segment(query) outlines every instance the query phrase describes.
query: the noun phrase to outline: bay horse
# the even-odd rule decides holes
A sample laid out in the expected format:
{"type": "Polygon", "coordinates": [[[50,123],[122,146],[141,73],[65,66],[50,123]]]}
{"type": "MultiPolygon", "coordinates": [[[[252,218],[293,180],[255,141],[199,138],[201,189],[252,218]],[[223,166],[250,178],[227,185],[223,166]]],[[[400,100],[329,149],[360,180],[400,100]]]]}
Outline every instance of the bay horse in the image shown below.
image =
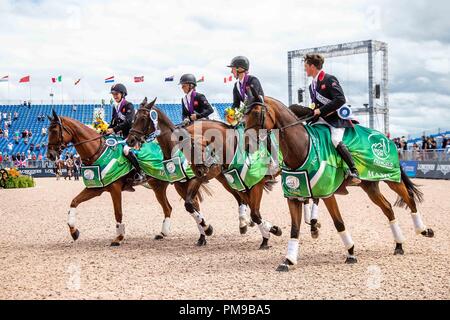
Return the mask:
{"type": "MultiPolygon", "coordinates": [[[[249,103],[244,118],[246,130],[254,130],[258,133],[262,130],[269,130],[278,129],[280,136],[279,144],[283,155],[285,165],[291,168],[299,168],[304,162],[308,154],[309,146],[309,136],[301,120],[288,108],[282,102],[266,96],[262,102],[253,88],[250,88],[253,97],[249,103]]],[[[401,182],[397,183],[388,181],[384,181],[399,197],[395,205],[409,207],[414,225],[417,234],[430,238],[434,236],[433,230],[426,227],[417,208],[416,202],[423,202],[423,194],[401,169],[401,182]]],[[[404,238],[391,205],[381,192],[379,188],[379,182],[362,181],[360,186],[367,194],[372,202],[380,208],[388,219],[396,243],[394,255],[404,255],[403,245],[404,238]]],[[[291,220],[291,234],[286,258],[283,263],[278,266],[277,271],[286,272],[297,264],[299,243],[299,235],[302,212],[302,201],[298,199],[287,199],[291,220]]],[[[346,263],[356,263],[357,261],[354,251],[355,247],[350,235],[346,229],[334,194],[330,197],[322,199],[330,214],[347,251],[346,263]]],[[[344,191],[344,195],[349,193],[344,191]]]]}
{"type": "MultiPolygon", "coordinates": [[[[106,148],[105,138],[93,129],[74,119],[68,117],[58,116],[53,109],[52,117],[48,117],[50,121],[50,125],[48,129],[49,138],[47,157],[52,161],[56,161],[63,150],[67,147],[71,142],[80,156],[83,165],[92,165],[99,158],[106,148]]],[[[116,238],[111,242],[111,246],[120,246],[125,236],[125,226],[122,220],[123,215],[122,208],[122,191],[129,191],[132,178],[134,172],[133,171],[123,177],[105,187],[95,188],[84,188],[71,202],[68,214],[68,223],[71,236],[75,242],[79,237],[80,233],[76,226],[77,207],[82,203],[99,196],[104,192],[109,192],[111,196],[113,204],[116,223],[116,238]]],[[[146,176],[146,181],[154,192],[157,200],[163,209],[165,216],[170,218],[172,208],[166,196],[166,190],[169,183],[146,176]]],[[[198,246],[206,245],[206,240],[205,235],[211,235],[213,231],[212,226],[206,224],[204,220],[199,221],[199,227],[204,231],[197,243],[198,246]]],[[[163,224],[161,234],[154,239],[160,239],[168,234],[170,230],[170,219],[166,219],[163,224]]],[[[186,193],[187,185],[180,185],[176,189],[182,198],[186,193]]],[[[193,201],[197,208],[202,200],[202,194],[200,191],[197,196],[193,201]]],[[[207,191],[205,187],[201,191],[207,191]]]]}
{"type": "MultiPolygon", "coordinates": [[[[205,144],[194,146],[201,149],[207,145],[220,144],[223,151],[230,150],[227,144],[226,133],[232,128],[219,121],[200,120],[186,127],[177,128],[163,112],[152,105],[146,103],[145,99],[136,114],[135,120],[127,141],[129,146],[139,146],[145,141],[145,137],[153,133],[157,130],[161,130],[158,139],[166,157],[170,157],[171,152],[178,150],[183,141],[190,141],[195,138],[194,134],[200,134],[205,144]],[[150,114],[151,110],[155,110],[158,115],[158,128],[156,128],[150,118],[150,114]],[[217,132],[216,140],[211,136],[207,138],[209,132],[217,132]],[[201,124],[201,131],[197,132],[195,128],[195,124],[201,124]]],[[[273,176],[267,176],[261,181],[247,192],[238,192],[230,187],[223,173],[228,164],[216,165],[206,168],[206,170],[200,170],[204,165],[194,157],[195,152],[186,152],[186,148],[182,147],[182,151],[185,152],[186,158],[190,160],[191,166],[199,181],[204,181],[216,178],[224,187],[229,192],[234,196],[238,204],[245,203],[249,205],[251,212],[251,216],[252,222],[257,224],[262,235],[263,239],[259,249],[264,250],[270,248],[268,242],[271,234],[281,236],[282,232],[281,228],[263,220],[260,214],[260,206],[263,190],[270,191],[275,182],[273,176]]],[[[195,196],[195,188],[187,190],[190,192],[186,198],[188,200],[195,196]]],[[[191,204],[187,201],[185,205],[188,211],[192,210],[191,204]]]]}

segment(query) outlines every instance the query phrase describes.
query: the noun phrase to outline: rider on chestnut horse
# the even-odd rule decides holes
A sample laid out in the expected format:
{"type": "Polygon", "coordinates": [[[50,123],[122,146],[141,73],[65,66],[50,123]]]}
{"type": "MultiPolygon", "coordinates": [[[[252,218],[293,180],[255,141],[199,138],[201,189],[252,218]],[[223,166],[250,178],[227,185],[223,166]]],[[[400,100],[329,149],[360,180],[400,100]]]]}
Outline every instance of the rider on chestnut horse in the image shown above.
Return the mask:
{"type": "Polygon", "coordinates": [[[203,119],[208,119],[208,116],[214,112],[213,109],[204,95],[196,91],[197,82],[195,76],[191,74],[184,74],[180,79],[181,88],[185,94],[181,101],[182,109],[182,116],[184,124],[188,124],[196,120],[203,119]]]}
{"type": "MultiPolygon", "coordinates": [[[[340,118],[337,110],[345,104],[346,100],[343,90],[336,77],[326,73],[322,69],[324,62],[324,57],[318,54],[308,54],[305,58],[305,62],[304,66],[306,72],[309,77],[314,77],[309,89],[312,102],[311,108],[314,116],[312,122],[324,124],[330,128],[332,142],[338,153],[348,166],[350,170],[350,174],[352,184],[356,185],[361,182],[358,171],[355,166],[355,163],[347,147],[343,142],[345,129],[353,127],[352,121],[340,118]]],[[[297,104],[289,108],[298,115],[299,112],[297,104]]]]}
{"type": "MultiPolygon", "coordinates": [[[[125,139],[127,138],[133,122],[135,114],[134,105],[126,100],[127,90],[123,84],[118,83],[113,85],[111,88],[111,93],[115,102],[110,125],[106,133],[120,135],[125,139]]],[[[145,176],[142,171],[135,155],[129,146],[125,145],[123,151],[125,156],[130,162],[136,170],[136,174],[133,181],[138,184],[145,181],[145,176]]]]}

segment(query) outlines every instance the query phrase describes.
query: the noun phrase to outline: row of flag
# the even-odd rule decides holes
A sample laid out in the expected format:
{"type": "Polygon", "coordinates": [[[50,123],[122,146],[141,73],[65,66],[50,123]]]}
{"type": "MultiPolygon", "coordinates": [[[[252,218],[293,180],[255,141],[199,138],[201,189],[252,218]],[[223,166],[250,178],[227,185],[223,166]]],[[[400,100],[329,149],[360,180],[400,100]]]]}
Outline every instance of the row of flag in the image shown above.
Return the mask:
{"type": "MultiPolygon", "coordinates": [[[[29,75],[21,78],[20,77],[19,83],[27,83],[31,81],[31,77],[29,75]]],[[[140,83],[144,82],[144,76],[135,76],[134,78],[134,82],[136,83],[140,83]]],[[[60,75],[56,77],[51,77],[51,82],[54,83],[58,82],[62,82],[62,76],[60,75]]],[[[105,78],[104,82],[107,83],[115,83],[115,79],[114,75],[109,77],[105,78]]],[[[233,76],[228,76],[230,77],[224,77],[224,82],[225,84],[233,81],[233,76]]],[[[174,81],[175,76],[169,76],[164,79],[165,82],[170,82],[174,81]]],[[[1,78],[0,77],[0,82],[9,82],[9,77],[8,75],[1,78]]],[[[201,83],[205,81],[205,77],[203,76],[197,80],[197,83],[201,83]]],[[[74,82],[74,85],[78,85],[80,83],[81,79],[81,77],[74,82]]]]}

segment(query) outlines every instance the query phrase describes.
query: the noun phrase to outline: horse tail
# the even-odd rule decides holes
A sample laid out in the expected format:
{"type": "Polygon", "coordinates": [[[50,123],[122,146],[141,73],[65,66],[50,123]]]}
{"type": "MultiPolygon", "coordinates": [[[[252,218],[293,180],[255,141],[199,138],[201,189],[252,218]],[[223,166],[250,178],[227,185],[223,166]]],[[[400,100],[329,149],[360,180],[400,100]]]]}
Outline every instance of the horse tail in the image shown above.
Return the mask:
{"type": "MultiPolygon", "coordinates": [[[[418,185],[412,182],[410,178],[407,176],[402,167],[400,168],[401,172],[401,180],[405,186],[408,192],[410,198],[416,202],[416,203],[420,203],[423,202],[423,192],[420,190],[418,185]]],[[[400,207],[402,207],[407,208],[407,204],[402,197],[398,197],[397,200],[394,205],[400,207]]]]}
{"type": "Polygon", "coordinates": [[[272,191],[274,186],[278,181],[276,179],[272,178],[273,179],[268,179],[264,181],[264,190],[268,193],[272,191]]]}
{"type": "Polygon", "coordinates": [[[213,194],[212,190],[207,186],[204,184],[202,184],[199,189],[197,193],[197,198],[199,202],[203,202],[204,198],[204,194],[207,194],[208,196],[212,196],[213,194]]]}

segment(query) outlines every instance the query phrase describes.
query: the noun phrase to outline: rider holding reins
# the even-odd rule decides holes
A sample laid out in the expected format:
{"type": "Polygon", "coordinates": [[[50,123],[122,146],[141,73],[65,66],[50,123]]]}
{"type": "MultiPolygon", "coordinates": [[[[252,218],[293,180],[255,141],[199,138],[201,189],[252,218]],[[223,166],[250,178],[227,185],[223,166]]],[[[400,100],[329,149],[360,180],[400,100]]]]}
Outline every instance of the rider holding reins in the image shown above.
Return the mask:
{"type": "MultiPolygon", "coordinates": [[[[123,84],[118,83],[113,85],[111,88],[111,93],[115,102],[113,108],[112,119],[106,133],[120,135],[125,139],[126,139],[132,126],[134,120],[135,112],[133,104],[127,101],[126,102],[127,90],[123,84]]],[[[135,183],[143,182],[145,179],[136,157],[134,153],[128,145],[124,145],[123,152],[125,156],[130,162],[136,170],[135,183]]]]}
{"type": "Polygon", "coordinates": [[[350,169],[351,182],[358,185],[361,181],[352,156],[347,147],[343,142],[345,128],[353,127],[351,120],[342,119],[338,114],[338,109],[345,105],[346,99],[343,90],[336,77],[326,73],[322,70],[324,62],[324,57],[318,54],[309,54],[305,56],[304,64],[305,70],[308,76],[314,78],[309,88],[312,102],[312,107],[314,114],[314,118],[312,122],[321,123],[327,125],[330,129],[332,142],[339,154],[350,169]]]}

